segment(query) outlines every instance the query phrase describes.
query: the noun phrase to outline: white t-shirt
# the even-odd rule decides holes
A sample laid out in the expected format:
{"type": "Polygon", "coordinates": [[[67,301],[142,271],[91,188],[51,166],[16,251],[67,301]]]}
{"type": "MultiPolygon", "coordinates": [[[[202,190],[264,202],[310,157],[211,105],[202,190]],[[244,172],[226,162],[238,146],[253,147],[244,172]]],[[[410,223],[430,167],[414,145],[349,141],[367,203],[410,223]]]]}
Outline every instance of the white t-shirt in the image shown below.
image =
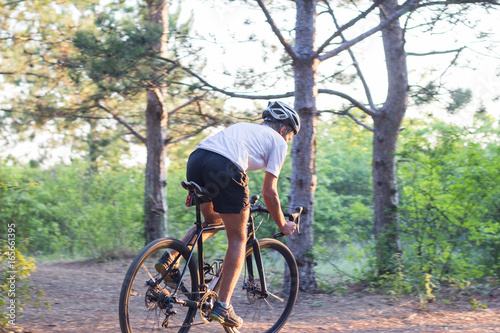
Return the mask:
{"type": "Polygon", "coordinates": [[[287,144],[283,137],[273,129],[265,125],[261,125],[250,123],[237,123],[214,135],[205,139],[197,147],[203,149],[217,153],[229,159],[244,172],[256,170],[264,168],[267,171],[278,177],[287,154],[287,144]]]}

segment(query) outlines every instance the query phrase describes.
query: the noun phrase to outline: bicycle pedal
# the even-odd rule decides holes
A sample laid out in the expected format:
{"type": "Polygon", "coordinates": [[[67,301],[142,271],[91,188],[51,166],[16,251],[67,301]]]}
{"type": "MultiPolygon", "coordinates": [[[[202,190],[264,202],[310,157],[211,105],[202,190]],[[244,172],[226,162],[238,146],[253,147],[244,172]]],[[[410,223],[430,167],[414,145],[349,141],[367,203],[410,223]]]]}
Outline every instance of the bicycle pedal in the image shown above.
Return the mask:
{"type": "Polygon", "coordinates": [[[236,327],[230,327],[222,324],[222,326],[225,332],[228,333],[240,333],[236,327]]]}

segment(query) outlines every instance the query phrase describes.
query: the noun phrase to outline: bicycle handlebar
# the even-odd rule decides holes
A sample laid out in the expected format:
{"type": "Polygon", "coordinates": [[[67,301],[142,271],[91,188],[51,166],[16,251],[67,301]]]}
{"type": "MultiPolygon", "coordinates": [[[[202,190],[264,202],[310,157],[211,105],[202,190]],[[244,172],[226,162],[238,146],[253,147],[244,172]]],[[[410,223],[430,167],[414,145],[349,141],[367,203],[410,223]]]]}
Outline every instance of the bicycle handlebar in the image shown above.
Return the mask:
{"type": "MultiPolygon", "coordinates": [[[[303,207],[297,207],[296,209],[295,207],[295,212],[284,212],[283,214],[291,221],[297,224],[297,233],[300,234],[300,216],[303,210],[303,207]]],[[[264,206],[256,204],[260,197],[257,195],[253,195],[250,200],[251,206],[251,212],[260,212],[269,213],[269,210],[264,206]]],[[[276,239],[284,236],[285,235],[281,232],[277,233],[272,236],[276,239]]]]}
{"type": "MultiPolygon", "coordinates": [[[[296,223],[297,227],[297,233],[300,234],[300,216],[303,210],[303,207],[299,207],[295,208],[296,213],[288,212],[284,213],[285,216],[292,222],[296,223]]],[[[284,236],[285,235],[281,232],[275,234],[272,236],[276,239],[284,236]]]]}

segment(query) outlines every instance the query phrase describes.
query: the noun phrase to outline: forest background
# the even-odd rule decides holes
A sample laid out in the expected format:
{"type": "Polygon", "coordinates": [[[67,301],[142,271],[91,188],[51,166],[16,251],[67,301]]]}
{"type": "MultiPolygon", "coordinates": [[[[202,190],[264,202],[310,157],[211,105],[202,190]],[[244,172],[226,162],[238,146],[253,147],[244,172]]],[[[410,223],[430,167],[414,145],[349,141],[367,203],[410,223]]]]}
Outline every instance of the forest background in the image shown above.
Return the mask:
{"type": "MultiPolygon", "coordinates": [[[[244,66],[218,68],[211,63],[227,65],[224,61],[215,61],[209,49],[215,45],[235,59],[234,50],[246,43],[255,48],[256,35],[239,29],[231,42],[218,42],[214,31],[205,36],[195,29],[196,14],[184,16],[187,10],[173,5],[169,19],[169,58],[181,60],[190,70],[170,75],[173,69],[146,61],[153,38],[130,17],[140,17],[148,7],[134,2],[66,2],[34,1],[29,11],[27,1],[9,2],[2,10],[2,66],[3,86],[1,119],[2,151],[0,169],[0,231],[9,253],[7,236],[14,225],[19,276],[27,279],[37,260],[89,258],[108,260],[136,254],[145,242],[145,218],[146,156],[140,132],[148,128],[140,114],[149,107],[145,99],[153,81],[168,81],[165,100],[170,109],[169,122],[165,126],[168,155],[165,159],[167,212],[166,235],[179,239],[193,220],[193,211],[185,208],[185,192],[179,185],[184,176],[186,158],[202,138],[236,121],[259,121],[258,115],[266,102],[235,100],[237,94],[212,86],[201,94],[196,89],[208,85],[195,82],[202,73],[221,86],[237,88],[247,94],[292,89],[291,73],[284,68],[289,61],[266,37],[258,42],[266,74],[256,73],[251,61],[243,60],[244,66]],[[152,80],[150,66],[161,67],[161,75],[152,80]],[[130,113],[109,111],[119,106],[129,109],[130,113]],[[24,155],[18,151],[27,144],[31,153],[24,155]]],[[[396,156],[397,164],[399,239],[403,252],[392,256],[396,269],[381,274],[377,268],[373,216],[372,160],[373,134],[369,131],[370,119],[340,102],[318,98],[315,211],[312,226],[314,244],[308,255],[313,258],[318,290],[342,292],[352,283],[395,295],[416,294],[425,302],[440,296],[436,290],[447,287],[490,289],[497,286],[500,272],[500,176],[499,117],[497,111],[499,65],[493,28],[480,20],[481,15],[462,6],[453,25],[458,30],[463,22],[472,29],[474,44],[455,36],[454,47],[442,52],[448,59],[413,65],[409,107],[401,128],[396,156]],[[458,80],[475,67],[477,59],[485,59],[491,69],[486,80],[487,92],[474,81],[458,80]]],[[[347,57],[338,60],[330,74],[321,77],[324,82],[341,87],[351,94],[360,94],[355,82],[359,75],[347,57]]],[[[288,207],[293,160],[288,158],[279,183],[284,207],[288,207]]],[[[260,194],[263,177],[262,173],[251,172],[251,193],[260,194]]],[[[432,36],[448,33],[450,20],[441,25],[425,26],[432,36]]],[[[209,251],[221,253],[225,250],[224,235],[219,235],[209,246],[209,251]]],[[[359,54],[376,54],[371,43],[359,46],[359,54]]],[[[273,233],[273,223],[266,223],[261,234],[273,233]]],[[[8,257],[2,256],[3,275],[7,273],[8,257]]],[[[249,4],[229,1],[232,6],[245,9],[249,4]]],[[[355,10],[346,1],[339,10],[355,10]]],[[[250,20],[241,22],[258,32],[250,20]]],[[[8,300],[4,284],[1,301],[8,300]]]]}

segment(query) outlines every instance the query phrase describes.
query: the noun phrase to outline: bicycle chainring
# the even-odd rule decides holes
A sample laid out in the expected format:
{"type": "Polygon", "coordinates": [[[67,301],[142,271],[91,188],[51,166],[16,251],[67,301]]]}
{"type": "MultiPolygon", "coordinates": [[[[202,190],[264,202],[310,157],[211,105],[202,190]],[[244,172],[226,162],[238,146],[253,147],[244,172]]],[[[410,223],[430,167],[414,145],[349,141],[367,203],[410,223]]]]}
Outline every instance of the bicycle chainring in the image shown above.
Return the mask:
{"type": "Polygon", "coordinates": [[[201,318],[205,323],[210,321],[213,319],[209,319],[208,315],[209,315],[214,306],[214,304],[217,298],[217,293],[213,291],[208,291],[208,292],[204,294],[200,301],[200,314],[201,318]]]}

